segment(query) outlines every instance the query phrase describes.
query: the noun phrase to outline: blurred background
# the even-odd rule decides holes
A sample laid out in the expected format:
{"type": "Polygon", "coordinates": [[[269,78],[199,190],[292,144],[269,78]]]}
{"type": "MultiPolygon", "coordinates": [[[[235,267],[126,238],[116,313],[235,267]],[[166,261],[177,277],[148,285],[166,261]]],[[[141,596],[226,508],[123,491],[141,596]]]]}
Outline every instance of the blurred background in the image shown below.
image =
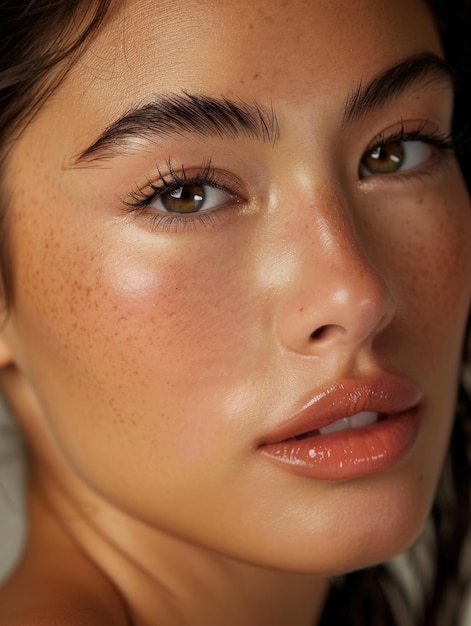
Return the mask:
{"type": "Polygon", "coordinates": [[[8,410],[0,395],[0,584],[8,574],[20,554],[25,534],[25,510],[23,498],[25,482],[25,456],[21,438],[15,425],[9,415],[8,410]]]}

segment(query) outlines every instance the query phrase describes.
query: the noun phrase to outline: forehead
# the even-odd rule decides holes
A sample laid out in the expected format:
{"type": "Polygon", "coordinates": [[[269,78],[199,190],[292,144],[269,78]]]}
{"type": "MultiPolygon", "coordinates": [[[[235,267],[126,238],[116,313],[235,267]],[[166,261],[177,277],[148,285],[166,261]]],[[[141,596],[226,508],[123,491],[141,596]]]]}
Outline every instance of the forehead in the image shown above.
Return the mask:
{"type": "MultiPolygon", "coordinates": [[[[440,45],[432,16],[422,0],[398,0],[386,3],[382,0],[183,0],[177,2],[170,0],[116,0],[105,22],[28,130],[25,139],[40,151],[47,147],[49,158],[66,168],[111,125],[125,113],[162,95],[187,93],[259,104],[275,111],[283,130],[292,125],[293,115],[310,128],[316,121],[322,125],[328,119],[337,120],[344,101],[358,86],[410,56],[426,52],[440,54],[440,45]],[[53,157],[50,153],[50,146],[55,145],[53,157]]],[[[298,139],[304,141],[303,129],[298,139]]]]}
{"type": "Polygon", "coordinates": [[[103,97],[107,98],[107,109],[115,108],[114,115],[156,92],[186,90],[194,93],[203,92],[217,96],[222,93],[230,97],[249,94],[256,98],[265,96],[294,99],[307,95],[316,96],[338,85],[369,77],[407,56],[424,50],[438,52],[439,46],[433,22],[423,0],[397,0],[387,3],[382,0],[192,0],[154,2],[146,0],[131,0],[115,7],[110,19],[70,74],[66,87],[92,108],[103,108],[103,97]]]}

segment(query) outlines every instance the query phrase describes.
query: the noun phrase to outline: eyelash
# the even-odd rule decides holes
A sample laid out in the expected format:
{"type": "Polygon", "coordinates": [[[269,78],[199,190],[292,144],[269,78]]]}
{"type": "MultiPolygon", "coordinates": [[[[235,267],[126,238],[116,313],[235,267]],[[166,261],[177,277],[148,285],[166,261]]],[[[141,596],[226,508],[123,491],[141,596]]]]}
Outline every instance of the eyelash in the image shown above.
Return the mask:
{"type": "Polygon", "coordinates": [[[210,160],[193,174],[189,175],[182,164],[177,173],[169,158],[167,164],[168,174],[163,174],[160,168],[157,168],[158,178],[157,183],[147,178],[147,187],[149,191],[141,189],[129,193],[129,200],[121,200],[126,208],[150,220],[151,227],[168,232],[195,230],[198,224],[205,226],[215,226],[225,207],[221,207],[217,210],[211,210],[189,214],[163,214],[149,212],[149,206],[157,199],[166,194],[188,185],[206,185],[225,192],[234,198],[234,203],[229,205],[243,203],[245,200],[240,188],[240,183],[231,175],[230,185],[221,181],[222,175],[214,169],[210,160]]]}
{"type": "MultiPolygon", "coordinates": [[[[148,178],[146,189],[139,189],[130,193],[127,200],[122,198],[122,202],[128,211],[144,217],[149,221],[152,229],[168,232],[194,231],[199,225],[207,227],[215,226],[224,211],[224,205],[216,210],[211,210],[189,214],[164,214],[149,211],[149,207],[156,199],[181,187],[188,185],[206,185],[224,191],[234,198],[234,202],[229,205],[246,202],[244,196],[236,179],[231,177],[230,185],[223,183],[221,174],[214,169],[210,160],[194,173],[188,175],[183,165],[176,171],[169,158],[166,165],[169,174],[163,174],[161,169],[157,167],[158,181],[154,182],[148,178]]],[[[386,135],[382,134],[377,135],[362,156],[382,146],[394,143],[419,141],[434,147],[442,154],[456,150],[457,142],[453,138],[452,134],[443,134],[436,132],[425,132],[426,123],[422,123],[417,129],[410,131],[406,131],[403,124],[397,132],[386,135]]],[[[424,174],[424,169],[419,167],[392,174],[381,174],[376,176],[385,179],[393,178],[404,181],[424,174]]],[[[361,179],[368,180],[369,176],[361,179]]]]}
{"type": "MultiPolygon", "coordinates": [[[[435,148],[443,155],[450,152],[456,152],[457,148],[457,142],[452,133],[426,132],[425,130],[427,123],[423,122],[418,128],[410,131],[406,131],[403,124],[399,130],[388,135],[380,134],[376,136],[362,156],[376,149],[389,144],[413,142],[421,142],[435,148]]],[[[400,171],[390,174],[381,174],[376,176],[386,179],[397,178],[395,179],[407,180],[425,173],[423,168],[418,167],[408,170],[400,171]]],[[[361,179],[368,180],[369,176],[361,179]]]]}
{"type": "Polygon", "coordinates": [[[404,125],[396,132],[386,136],[381,134],[374,139],[367,151],[386,143],[391,143],[403,141],[421,141],[435,146],[440,149],[447,150],[453,150],[456,146],[455,142],[451,133],[443,134],[436,132],[425,132],[426,123],[422,123],[417,129],[410,131],[405,130],[404,125]]]}

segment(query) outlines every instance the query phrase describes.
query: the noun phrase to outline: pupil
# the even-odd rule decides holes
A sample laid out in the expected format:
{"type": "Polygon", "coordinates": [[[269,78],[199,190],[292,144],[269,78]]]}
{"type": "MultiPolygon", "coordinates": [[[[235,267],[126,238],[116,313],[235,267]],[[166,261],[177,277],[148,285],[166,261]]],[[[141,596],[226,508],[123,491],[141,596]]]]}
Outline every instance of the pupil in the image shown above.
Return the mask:
{"type": "Polygon", "coordinates": [[[205,199],[204,186],[197,184],[188,184],[166,193],[161,196],[161,200],[162,204],[168,212],[177,213],[191,213],[199,211],[203,204],[205,199]]]}
{"type": "Polygon", "coordinates": [[[363,164],[369,172],[382,174],[383,173],[394,173],[399,170],[404,160],[404,147],[402,142],[395,142],[376,147],[365,156],[363,164]]]}

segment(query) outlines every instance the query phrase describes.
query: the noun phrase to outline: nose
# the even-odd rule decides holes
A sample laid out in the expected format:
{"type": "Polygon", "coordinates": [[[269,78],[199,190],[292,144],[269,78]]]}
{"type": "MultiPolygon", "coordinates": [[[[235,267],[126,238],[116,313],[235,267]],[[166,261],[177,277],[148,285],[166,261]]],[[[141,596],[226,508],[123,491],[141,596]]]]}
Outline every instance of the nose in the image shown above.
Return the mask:
{"type": "Polygon", "coordinates": [[[284,347],[299,354],[319,356],[332,355],[332,351],[371,348],[375,337],[389,325],[395,314],[396,306],[392,292],[375,263],[382,253],[375,248],[375,260],[370,252],[366,234],[359,236],[351,221],[344,216],[331,215],[318,216],[310,222],[310,238],[298,239],[291,254],[291,279],[286,283],[277,321],[279,337],[284,347]]]}

